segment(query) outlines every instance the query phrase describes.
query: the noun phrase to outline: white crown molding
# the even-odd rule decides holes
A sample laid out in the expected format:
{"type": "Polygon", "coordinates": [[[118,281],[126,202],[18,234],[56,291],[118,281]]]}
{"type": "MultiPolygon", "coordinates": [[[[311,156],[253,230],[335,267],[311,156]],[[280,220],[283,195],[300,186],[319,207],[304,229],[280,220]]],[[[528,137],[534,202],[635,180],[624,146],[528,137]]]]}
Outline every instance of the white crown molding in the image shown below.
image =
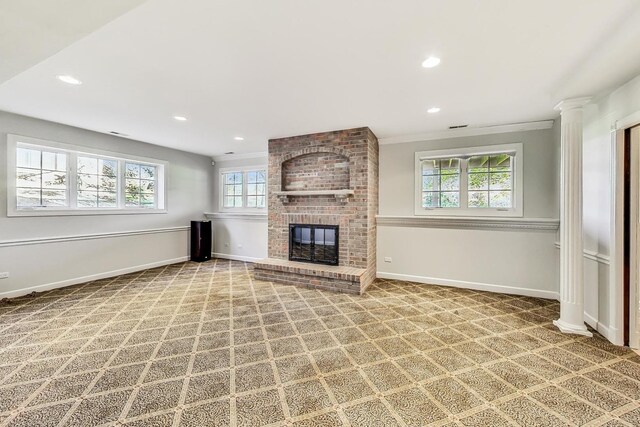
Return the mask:
{"type": "Polygon", "coordinates": [[[263,152],[244,153],[212,156],[211,159],[216,162],[222,162],[234,160],[249,159],[259,159],[268,157],[268,152],[265,151],[263,152]]]}
{"type": "Polygon", "coordinates": [[[404,143],[428,141],[454,138],[506,133],[526,131],[549,129],[553,127],[554,120],[541,121],[489,126],[463,128],[459,129],[453,129],[428,133],[382,138],[378,140],[380,145],[384,145],[404,143]]]}
{"type": "Polygon", "coordinates": [[[205,212],[204,214],[206,218],[213,220],[233,220],[256,221],[262,222],[267,220],[268,216],[266,213],[262,214],[250,213],[245,213],[237,212],[239,213],[229,212],[205,212]]]}
{"type": "Polygon", "coordinates": [[[0,241],[0,248],[5,247],[33,245],[38,244],[57,243],[64,242],[88,240],[108,238],[123,237],[152,234],[187,231],[191,228],[188,226],[181,226],[177,227],[171,227],[129,231],[102,233],[100,233],[66,236],[56,236],[26,239],[6,240],[0,241]]]}
{"type": "Polygon", "coordinates": [[[533,218],[499,218],[477,217],[426,217],[404,216],[392,216],[378,215],[376,218],[378,226],[413,227],[420,228],[441,228],[464,229],[505,230],[518,230],[557,231],[559,226],[559,219],[533,218]]]}

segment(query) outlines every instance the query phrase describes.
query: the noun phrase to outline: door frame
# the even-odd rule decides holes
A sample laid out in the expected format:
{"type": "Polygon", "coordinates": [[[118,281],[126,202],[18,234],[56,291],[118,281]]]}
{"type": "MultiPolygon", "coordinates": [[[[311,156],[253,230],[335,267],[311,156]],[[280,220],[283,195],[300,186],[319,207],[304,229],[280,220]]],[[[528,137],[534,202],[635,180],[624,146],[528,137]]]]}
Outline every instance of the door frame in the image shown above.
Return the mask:
{"type": "MultiPolygon", "coordinates": [[[[610,262],[609,281],[609,307],[610,319],[608,339],[616,345],[624,345],[624,314],[624,278],[624,265],[625,255],[624,244],[625,230],[624,223],[625,207],[624,203],[625,189],[624,175],[625,171],[625,134],[627,130],[640,124],[640,111],[639,111],[613,123],[611,130],[611,176],[610,262]]],[[[629,289],[630,293],[629,316],[629,345],[633,348],[640,348],[640,331],[637,327],[638,321],[636,314],[640,308],[638,304],[638,266],[633,263],[630,267],[630,278],[629,289]]],[[[640,166],[637,161],[631,163],[631,175],[636,177],[636,184],[640,173],[640,166]]],[[[638,253],[640,243],[637,238],[631,238],[631,254],[638,253]]]]}

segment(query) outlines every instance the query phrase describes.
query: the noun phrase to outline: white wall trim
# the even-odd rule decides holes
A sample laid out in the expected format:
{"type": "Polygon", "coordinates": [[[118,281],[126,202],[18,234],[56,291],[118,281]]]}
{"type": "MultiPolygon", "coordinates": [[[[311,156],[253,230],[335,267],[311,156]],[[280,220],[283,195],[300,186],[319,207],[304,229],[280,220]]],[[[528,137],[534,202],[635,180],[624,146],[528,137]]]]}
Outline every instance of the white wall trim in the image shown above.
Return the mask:
{"type": "Polygon", "coordinates": [[[254,263],[259,261],[263,259],[264,258],[260,258],[245,256],[235,255],[213,252],[212,253],[212,257],[215,258],[226,259],[245,262],[254,263]]]}
{"type": "Polygon", "coordinates": [[[244,153],[213,156],[211,157],[213,161],[218,162],[222,162],[235,160],[246,159],[260,159],[268,157],[268,152],[264,151],[262,152],[244,153]]]}
{"type": "Polygon", "coordinates": [[[557,231],[559,226],[559,219],[535,218],[500,218],[478,217],[428,217],[376,215],[377,226],[413,227],[424,228],[444,228],[467,229],[502,230],[512,230],[557,231]]]}
{"type": "Polygon", "coordinates": [[[188,226],[180,226],[176,227],[170,227],[150,229],[114,232],[100,233],[66,236],[56,236],[25,239],[7,240],[0,241],[0,248],[5,247],[19,246],[50,243],[55,243],[75,241],[99,239],[106,238],[124,237],[140,235],[188,231],[191,228],[188,226]]]}
{"type": "Polygon", "coordinates": [[[588,259],[602,264],[609,265],[610,261],[609,256],[599,253],[595,251],[591,251],[586,249],[583,250],[583,255],[585,259],[588,259]]]}
{"type": "Polygon", "coordinates": [[[428,141],[463,137],[505,133],[527,131],[553,128],[554,120],[547,120],[541,121],[489,126],[463,128],[459,129],[453,129],[428,133],[382,138],[378,140],[380,145],[428,141]]]}
{"type": "Polygon", "coordinates": [[[636,112],[629,115],[619,120],[615,121],[612,127],[612,130],[624,130],[634,126],[640,124],[640,111],[636,111],[636,112]]]}
{"type": "MultiPolygon", "coordinates": [[[[587,249],[583,249],[583,257],[586,259],[610,266],[610,256],[600,253],[596,251],[592,251],[587,249]]],[[[560,249],[560,242],[554,242],[554,246],[558,249],[560,249]]]]}
{"type": "Polygon", "coordinates": [[[625,133],[624,129],[619,129],[610,133],[611,164],[610,171],[610,244],[609,297],[609,326],[612,336],[607,338],[616,345],[624,345],[624,312],[623,308],[624,282],[624,177],[624,147],[625,133]]]}
{"type": "Polygon", "coordinates": [[[269,216],[265,213],[258,214],[252,213],[247,213],[217,212],[205,212],[204,214],[208,219],[215,220],[223,220],[227,219],[234,220],[257,221],[262,222],[267,220],[269,216]]]}
{"type": "Polygon", "coordinates": [[[558,300],[559,296],[558,292],[524,288],[482,283],[448,279],[409,275],[377,271],[376,278],[407,281],[428,284],[438,285],[492,292],[527,296],[558,300]]]}
{"type": "Polygon", "coordinates": [[[613,338],[616,336],[612,329],[601,323],[597,319],[585,312],[584,315],[586,323],[590,326],[595,329],[603,336],[610,341],[613,342],[613,338]]]}
{"type": "Polygon", "coordinates": [[[182,257],[154,262],[100,273],[91,275],[74,278],[62,281],[39,285],[27,288],[0,293],[0,298],[13,298],[28,294],[32,292],[41,292],[59,288],[107,278],[163,266],[188,261],[189,256],[182,257]]]}

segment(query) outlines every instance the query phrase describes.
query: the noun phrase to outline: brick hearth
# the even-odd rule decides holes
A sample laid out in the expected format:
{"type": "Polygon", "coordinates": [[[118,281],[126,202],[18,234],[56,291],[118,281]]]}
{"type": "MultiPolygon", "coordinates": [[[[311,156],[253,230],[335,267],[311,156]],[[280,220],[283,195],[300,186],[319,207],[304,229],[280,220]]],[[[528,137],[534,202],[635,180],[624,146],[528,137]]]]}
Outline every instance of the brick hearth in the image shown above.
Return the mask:
{"type": "Polygon", "coordinates": [[[343,292],[362,293],[375,278],[376,266],[376,232],[375,217],[378,207],[378,141],[370,128],[360,128],[269,140],[268,257],[255,265],[255,278],[308,287],[327,289],[343,292]],[[339,240],[339,266],[329,266],[289,261],[289,224],[306,224],[338,225],[340,229],[339,240]]]}

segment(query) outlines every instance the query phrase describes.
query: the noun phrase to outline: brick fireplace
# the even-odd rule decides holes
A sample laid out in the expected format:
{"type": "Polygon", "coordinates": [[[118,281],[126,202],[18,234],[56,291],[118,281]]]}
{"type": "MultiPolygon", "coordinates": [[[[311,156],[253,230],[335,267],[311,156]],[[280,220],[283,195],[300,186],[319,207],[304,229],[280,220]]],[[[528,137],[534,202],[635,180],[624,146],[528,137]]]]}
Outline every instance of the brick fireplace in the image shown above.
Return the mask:
{"type": "MultiPolygon", "coordinates": [[[[376,232],[375,217],[378,207],[378,143],[376,137],[368,127],[269,140],[268,193],[268,258],[256,263],[254,272],[257,279],[273,281],[307,287],[361,294],[375,278],[376,268],[376,232]],[[314,226],[319,230],[336,228],[337,265],[326,265],[290,260],[292,239],[290,231],[293,224],[314,226]]],[[[295,244],[306,243],[308,239],[298,235],[295,244]]],[[[330,238],[323,236],[322,244],[333,244],[330,238]]]]}

